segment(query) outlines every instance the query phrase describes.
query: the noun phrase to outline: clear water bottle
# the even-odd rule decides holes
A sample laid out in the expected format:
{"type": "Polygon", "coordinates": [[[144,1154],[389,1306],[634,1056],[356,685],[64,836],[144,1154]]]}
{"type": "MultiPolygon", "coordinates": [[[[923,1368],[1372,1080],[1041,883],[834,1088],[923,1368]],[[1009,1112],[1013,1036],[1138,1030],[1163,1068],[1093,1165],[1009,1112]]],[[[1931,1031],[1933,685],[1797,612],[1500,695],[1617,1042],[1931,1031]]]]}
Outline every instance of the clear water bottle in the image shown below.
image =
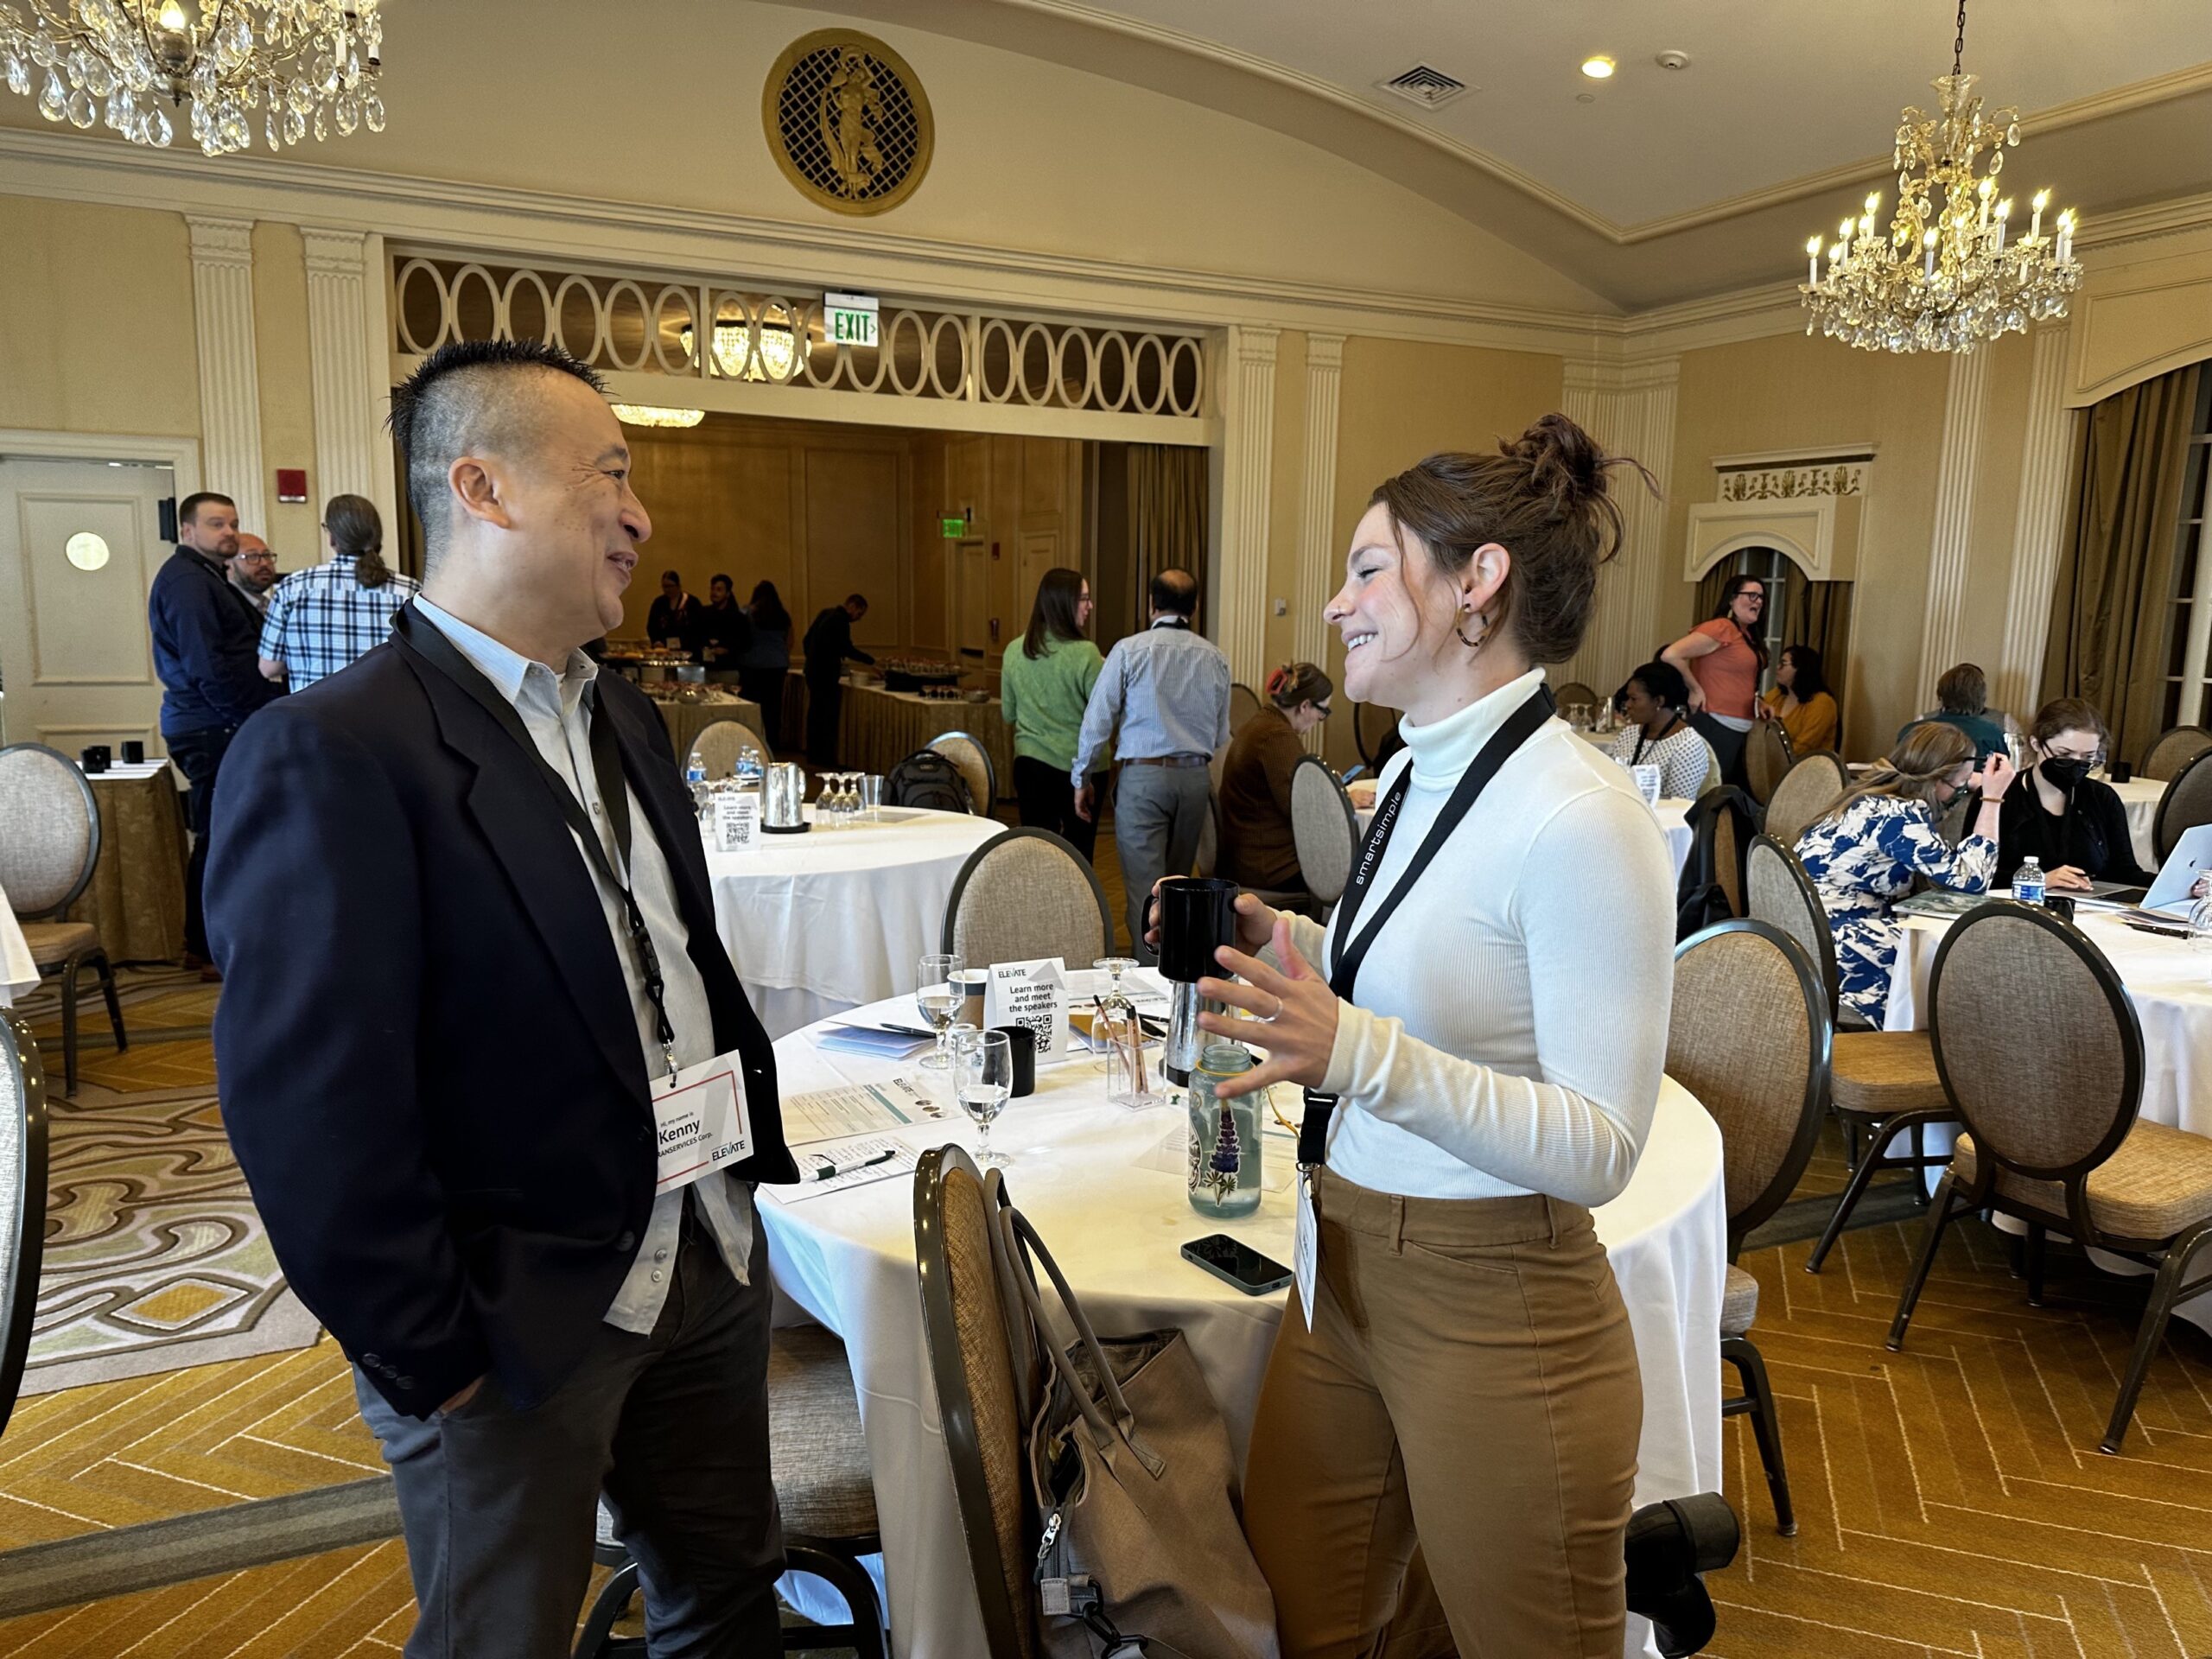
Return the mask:
{"type": "Polygon", "coordinates": [[[711,810],[711,796],[707,779],[707,771],[704,762],[695,752],[687,760],[685,776],[687,785],[695,805],[695,812],[704,823],[711,810]]]}
{"type": "Polygon", "coordinates": [[[2039,906],[2044,904],[2045,893],[2045,874],[2037,857],[2031,855],[2025,858],[2016,870],[2012,880],[2012,897],[2019,902],[2039,906]]]}
{"type": "Polygon", "coordinates": [[[1253,1067],[1251,1055],[1239,1045],[1216,1039],[1206,1043],[1191,1079],[1188,1099],[1189,1144],[1189,1202],[1200,1215],[1218,1218],[1237,1218],[1253,1214],[1259,1207],[1262,1188],[1260,1112],[1262,1097],[1248,1095],[1222,1101],[1214,1092],[1218,1084],[1253,1067]]]}

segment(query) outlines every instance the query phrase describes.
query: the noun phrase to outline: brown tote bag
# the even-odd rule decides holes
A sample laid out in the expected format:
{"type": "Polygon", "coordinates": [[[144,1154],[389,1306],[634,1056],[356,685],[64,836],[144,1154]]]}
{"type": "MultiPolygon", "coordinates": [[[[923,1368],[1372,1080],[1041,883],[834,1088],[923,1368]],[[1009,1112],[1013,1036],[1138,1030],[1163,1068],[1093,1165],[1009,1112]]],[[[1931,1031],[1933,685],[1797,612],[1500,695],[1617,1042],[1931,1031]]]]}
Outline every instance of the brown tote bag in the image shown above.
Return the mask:
{"type": "MultiPolygon", "coordinates": [[[[1180,1329],[1101,1340],[1033,1225],[1014,1209],[995,1210],[1002,1262],[1016,1264],[1025,1254],[1047,1274],[1077,1337],[1065,1351],[1039,1339],[1052,1370],[1031,1420],[1027,1447],[1031,1481],[1043,1527],[1035,1569],[1044,1650],[1058,1659],[1274,1659],[1278,1648],[1272,1596],[1245,1540],[1235,1503],[1236,1471],[1225,1427],[1180,1329]]],[[[1035,1275],[1015,1265],[1001,1278],[1014,1284],[1026,1308],[1009,1307],[1009,1326],[1049,1331],[1035,1275]]]]}

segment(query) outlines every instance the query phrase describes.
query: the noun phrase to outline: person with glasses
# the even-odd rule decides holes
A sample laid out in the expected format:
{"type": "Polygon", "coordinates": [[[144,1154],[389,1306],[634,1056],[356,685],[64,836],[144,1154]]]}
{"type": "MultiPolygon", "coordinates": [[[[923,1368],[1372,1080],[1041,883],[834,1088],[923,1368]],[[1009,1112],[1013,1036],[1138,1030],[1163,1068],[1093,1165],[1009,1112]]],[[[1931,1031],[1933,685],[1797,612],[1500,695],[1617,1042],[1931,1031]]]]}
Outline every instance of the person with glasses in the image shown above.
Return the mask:
{"type": "Polygon", "coordinates": [[[1333,684],[1319,667],[1306,661],[1277,666],[1265,682],[1269,702],[1246,722],[1231,741],[1224,764],[1220,792],[1219,875],[1251,888],[1300,893],[1307,888],[1296,854],[1291,810],[1293,772],[1306,752],[1303,739],[1331,715],[1333,684]]]}
{"type": "Polygon", "coordinates": [[[2088,775],[2101,760],[2108,734],[2098,709],[2081,698],[2061,698],[2047,703],[2037,713],[2029,736],[2031,761],[2024,776],[2028,787],[2012,791],[2005,799],[2000,823],[1997,884],[2007,885],[2022,861],[2034,855],[2044,869],[2048,889],[2084,891],[2098,881],[2142,887],[2155,879],[2135,858],[2124,805],[2110,785],[2088,775]]]}

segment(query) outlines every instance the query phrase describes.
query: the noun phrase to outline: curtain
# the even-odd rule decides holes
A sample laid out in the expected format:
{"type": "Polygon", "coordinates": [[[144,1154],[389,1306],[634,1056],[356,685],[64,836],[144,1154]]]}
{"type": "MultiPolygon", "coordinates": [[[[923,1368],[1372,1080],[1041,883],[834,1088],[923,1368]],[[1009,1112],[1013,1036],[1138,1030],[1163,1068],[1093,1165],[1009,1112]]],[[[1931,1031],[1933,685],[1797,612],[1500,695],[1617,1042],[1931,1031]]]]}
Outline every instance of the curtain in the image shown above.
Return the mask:
{"type": "Polygon", "coordinates": [[[1823,676],[1840,710],[1845,706],[1848,663],[1847,655],[1853,588],[1850,582],[1801,581],[1789,584],[1783,634],[1784,645],[1807,645],[1820,652],[1823,676]]]}
{"type": "Polygon", "coordinates": [[[2077,696],[2094,704],[2107,720],[2113,755],[2139,764],[2162,724],[2173,610],[2174,555],[2181,507],[2182,481],[2201,364],[2153,378],[2094,404],[2083,424],[2062,542],[2042,677],[2042,700],[2077,696]]]}
{"type": "Polygon", "coordinates": [[[1163,569],[1179,567],[1191,572],[1203,595],[1207,582],[1208,450],[1192,447],[1133,444],[1127,447],[1128,518],[1131,556],[1128,565],[1129,613],[1139,627],[1148,613],[1148,584],[1163,569]]]}

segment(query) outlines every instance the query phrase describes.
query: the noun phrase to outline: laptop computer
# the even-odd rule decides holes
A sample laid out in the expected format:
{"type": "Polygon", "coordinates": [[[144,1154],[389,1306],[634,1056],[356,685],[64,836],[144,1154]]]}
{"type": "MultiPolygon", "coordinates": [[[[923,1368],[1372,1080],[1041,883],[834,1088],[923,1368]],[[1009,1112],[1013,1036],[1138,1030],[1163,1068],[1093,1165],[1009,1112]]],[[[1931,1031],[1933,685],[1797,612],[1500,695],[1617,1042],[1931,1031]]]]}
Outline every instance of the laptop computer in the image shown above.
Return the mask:
{"type": "Polygon", "coordinates": [[[2146,910],[2164,911],[2179,915],[2186,907],[2191,888],[2199,876],[2212,868],[2212,823],[2186,830],[2149,888],[2103,882],[2093,882],[2088,899],[2118,906],[2136,906],[2146,910]]]}

